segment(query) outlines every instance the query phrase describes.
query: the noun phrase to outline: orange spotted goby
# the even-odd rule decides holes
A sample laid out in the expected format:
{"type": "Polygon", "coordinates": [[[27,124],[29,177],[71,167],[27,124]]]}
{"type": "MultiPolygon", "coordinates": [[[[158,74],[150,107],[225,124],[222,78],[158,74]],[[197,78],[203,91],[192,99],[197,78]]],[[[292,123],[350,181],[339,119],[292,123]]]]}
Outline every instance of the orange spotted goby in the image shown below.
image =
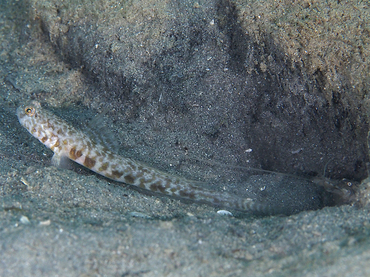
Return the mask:
{"type": "Polygon", "coordinates": [[[90,138],[81,131],[74,128],[68,123],[42,107],[39,102],[33,101],[25,105],[20,106],[17,110],[17,114],[20,124],[24,127],[35,137],[54,152],[52,160],[53,165],[58,166],[62,158],[66,157],[91,170],[110,179],[130,185],[136,186],[150,191],[209,204],[238,210],[248,212],[261,212],[267,208],[261,203],[260,203],[223,192],[218,192],[209,190],[196,186],[193,181],[171,175],[148,166],[129,158],[126,158],[115,153],[90,138]]]}

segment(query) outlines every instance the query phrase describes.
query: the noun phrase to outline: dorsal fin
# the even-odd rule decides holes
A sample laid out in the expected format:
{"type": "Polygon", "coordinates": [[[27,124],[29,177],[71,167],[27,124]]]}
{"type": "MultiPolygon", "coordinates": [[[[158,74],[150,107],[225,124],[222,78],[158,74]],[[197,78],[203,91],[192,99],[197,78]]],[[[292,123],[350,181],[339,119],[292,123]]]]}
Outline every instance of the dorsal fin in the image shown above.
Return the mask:
{"type": "Polygon", "coordinates": [[[117,135],[113,132],[111,128],[107,127],[110,126],[104,116],[106,113],[105,111],[104,113],[95,115],[87,124],[84,128],[84,130],[89,137],[91,139],[97,143],[100,144],[113,152],[118,153],[119,151],[119,140],[117,135]]]}

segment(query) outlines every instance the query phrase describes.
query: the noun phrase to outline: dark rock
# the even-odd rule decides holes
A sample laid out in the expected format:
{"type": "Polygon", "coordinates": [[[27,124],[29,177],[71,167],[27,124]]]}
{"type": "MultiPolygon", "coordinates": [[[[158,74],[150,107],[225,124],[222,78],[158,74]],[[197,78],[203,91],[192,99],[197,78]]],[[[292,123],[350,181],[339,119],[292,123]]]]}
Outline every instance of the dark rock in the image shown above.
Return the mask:
{"type": "Polygon", "coordinates": [[[116,9],[95,6],[94,1],[80,9],[90,12],[76,21],[76,13],[65,1],[62,6],[55,1],[55,7],[38,9],[42,28],[62,58],[76,68],[80,68],[103,92],[87,92],[87,97],[94,100],[92,107],[108,106],[117,111],[125,111],[113,116],[133,123],[145,120],[150,128],[161,130],[158,141],[167,142],[168,133],[175,133],[185,141],[188,133],[196,134],[196,141],[186,141],[188,149],[197,148],[216,160],[226,162],[230,157],[238,165],[292,174],[361,180],[366,177],[367,147],[367,123],[364,119],[365,113],[359,98],[348,84],[343,83],[331,91],[332,99],[327,98],[324,73],[320,71],[310,74],[300,64],[292,62],[276,39],[266,31],[259,41],[254,40],[240,22],[238,11],[232,1],[209,1],[200,4],[190,1],[171,1],[156,7],[155,2],[141,1],[116,9]]]}

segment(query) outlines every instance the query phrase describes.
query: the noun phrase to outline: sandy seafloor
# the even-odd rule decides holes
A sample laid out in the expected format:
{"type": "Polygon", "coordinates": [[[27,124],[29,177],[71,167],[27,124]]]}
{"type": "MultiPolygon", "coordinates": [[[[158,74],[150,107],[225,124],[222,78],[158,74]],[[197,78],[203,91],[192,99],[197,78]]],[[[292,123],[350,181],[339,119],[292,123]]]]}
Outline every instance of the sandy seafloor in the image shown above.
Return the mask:
{"type": "Polygon", "coordinates": [[[52,50],[43,47],[42,54],[36,51],[38,44],[27,39],[30,31],[27,22],[17,22],[13,7],[1,3],[0,41],[1,45],[0,64],[1,79],[0,128],[0,276],[366,276],[370,274],[370,224],[369,209],[351,206],[329,207],[314,211],[306,211],[290,216],[274,216],[258,217],[235,212],[233,216],[218,215],[215,207],[144,194],[124,185],[115,183],[81,168],[59,169],[52,167],[50,161],[52,153],[26,132],[17,121],[15,110],[33,91],[64,77],[63,64],[50,54],[52,50]],[[48,56],[49,62],[38,62],[46,59],[40,55],[48,56]]]}

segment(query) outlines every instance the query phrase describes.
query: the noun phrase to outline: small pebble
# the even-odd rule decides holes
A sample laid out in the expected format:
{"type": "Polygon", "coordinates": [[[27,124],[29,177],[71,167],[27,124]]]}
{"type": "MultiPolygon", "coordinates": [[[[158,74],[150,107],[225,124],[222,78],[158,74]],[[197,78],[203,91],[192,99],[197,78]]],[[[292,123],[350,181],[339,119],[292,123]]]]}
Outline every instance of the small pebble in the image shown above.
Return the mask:
{"type": "Polygon", "coordinates": [[[39,225],[43,226],[47,226],[51,224],[50,218],[49,220],[41,221],[40,221],[39,225]]]}
{"type": "Polygon", "coordinates": [[[30,222],[27,216],[22,215],[20,218],[20,222],[23,224],[30,224],[30,222]]]}
{"type": "Polygon", "coordinates": [[[226,210],[219,210],[218,209],[217,214],[222,215],[232,216],[234,215],[230,212],[226,210]]]}

